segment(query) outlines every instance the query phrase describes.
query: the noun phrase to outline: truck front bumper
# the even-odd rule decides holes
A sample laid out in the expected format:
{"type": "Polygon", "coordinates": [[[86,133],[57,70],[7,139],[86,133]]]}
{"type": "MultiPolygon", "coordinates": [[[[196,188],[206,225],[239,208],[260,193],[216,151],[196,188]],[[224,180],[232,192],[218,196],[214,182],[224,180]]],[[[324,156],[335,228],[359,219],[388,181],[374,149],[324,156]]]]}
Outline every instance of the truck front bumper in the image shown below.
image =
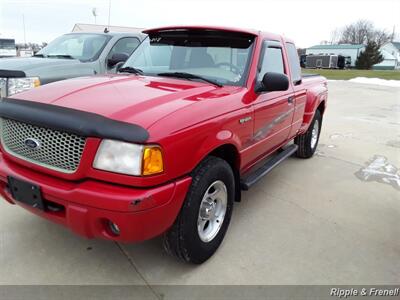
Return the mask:
{"type": "Polygon", "coordinates": [[[158,187],[144,189],[115,185],[88,179],[84,181],[74,182],[63,180],[30,170],[5,159],[0,152],[0,195],[11,204],[17,204],[38,215],[56,223],[64,225],[79,235],[89,238],[101,238],[125,242],[141,241],[149,239],[165,232],[174,222],[179,212],[191,182],[191,178],[187,177],[158,187]],[[13,199],[9,190],[8,181],[9,176],[31,183],[40,187],[43,200],[46,208],[43,210],[29,206],[13,199]],[[115,234],[110,227],[111,222],[119,227],[119,234],[115,234]]]}

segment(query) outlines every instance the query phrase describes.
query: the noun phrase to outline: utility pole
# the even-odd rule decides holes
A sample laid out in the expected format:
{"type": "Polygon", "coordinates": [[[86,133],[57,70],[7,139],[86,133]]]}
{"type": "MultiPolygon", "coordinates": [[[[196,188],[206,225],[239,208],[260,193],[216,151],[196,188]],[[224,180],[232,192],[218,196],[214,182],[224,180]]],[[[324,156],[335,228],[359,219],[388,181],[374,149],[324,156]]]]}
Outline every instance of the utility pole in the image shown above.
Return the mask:
{"type": "Polygon", "coordinates": [[[26,33],[25,22],[25,18],[23,13],[22,17],[23,21],[22,19],[23,23],[23,27],[24,41],[24,47],[26,47],[26,33]]]}
{"type": "Polygon", "coordinates": [[[94,17],[95,23],[96,25],[97,23],[97,19],[98,13],[97,12],[97,8],[93,7],[95,8],[92,8],[92,13],[94,17]]]}
{"type": "Polygon", "coordinates": [[[109,0],[109,4],[108,19],[108,27],[110,27],[110,23],[111,11],[111,0],[109,0]]]}

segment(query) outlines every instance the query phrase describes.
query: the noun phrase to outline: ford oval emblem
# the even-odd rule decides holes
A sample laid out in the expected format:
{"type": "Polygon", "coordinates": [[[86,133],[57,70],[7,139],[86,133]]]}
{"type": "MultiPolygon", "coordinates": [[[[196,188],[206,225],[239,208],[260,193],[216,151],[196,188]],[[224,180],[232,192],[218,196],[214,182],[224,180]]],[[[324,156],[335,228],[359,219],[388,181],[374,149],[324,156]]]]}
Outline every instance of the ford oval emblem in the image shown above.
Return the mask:
{"type": "Polygon", "coordinates": [[[40,141],[37,140],[33,138],[27,138],[26,140],[25,138],[24,144],[29,148],[33,150],[37,150],[38,149],[42,146],[41,145],[40,141]]]}

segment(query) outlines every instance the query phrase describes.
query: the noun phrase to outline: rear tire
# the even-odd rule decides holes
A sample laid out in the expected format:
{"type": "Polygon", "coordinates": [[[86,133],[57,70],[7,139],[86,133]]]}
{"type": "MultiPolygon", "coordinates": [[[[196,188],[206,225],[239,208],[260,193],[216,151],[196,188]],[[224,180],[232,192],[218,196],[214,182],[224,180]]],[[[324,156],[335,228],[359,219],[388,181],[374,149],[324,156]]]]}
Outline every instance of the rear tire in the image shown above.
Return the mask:
{"type": "Polygon", "coordinates": [[[303,134],[296,137],[294,141],[298,145],[298,149],[295,156],[302,158],[308,158],[312,157],[315,152],[317,148],[320,134],[321,130],[322,120],[322,116],[319,110],[316,110],[314,117],[307,131],[303,134]]]}
{"type": "Polygon", "coordinates": [[[203,160],[200,164],[192,173],[192,183],[180,212],[174,224],[164,236],[164,248],[170,254],[186,262],[197,264],[201,264],[211,257],[216,251],[220,245],[224,237],[230,222],[235,194],[235,183],[233,171],[229,164],[224,160],[220,158],[210,156],[203,160]]]}

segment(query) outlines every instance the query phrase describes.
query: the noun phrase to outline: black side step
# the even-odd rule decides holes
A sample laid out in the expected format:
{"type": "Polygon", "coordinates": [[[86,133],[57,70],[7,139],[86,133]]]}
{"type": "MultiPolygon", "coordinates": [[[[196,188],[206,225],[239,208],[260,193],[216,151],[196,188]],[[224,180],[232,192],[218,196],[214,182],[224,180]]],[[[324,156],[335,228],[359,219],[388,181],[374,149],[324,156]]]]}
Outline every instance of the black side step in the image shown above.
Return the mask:
{"type": "Polygon", "coordinates": [[[241,179],[241,190],[247,190],[256,183],[264,176],[269,173],[272,169],[278,165],[287,158],[290,157],[293,153],[297,151],[298,147],[296,144],[292,144],[284,149],[266,162],[266,163],[259,168],[255,170],[241,179]]]}

